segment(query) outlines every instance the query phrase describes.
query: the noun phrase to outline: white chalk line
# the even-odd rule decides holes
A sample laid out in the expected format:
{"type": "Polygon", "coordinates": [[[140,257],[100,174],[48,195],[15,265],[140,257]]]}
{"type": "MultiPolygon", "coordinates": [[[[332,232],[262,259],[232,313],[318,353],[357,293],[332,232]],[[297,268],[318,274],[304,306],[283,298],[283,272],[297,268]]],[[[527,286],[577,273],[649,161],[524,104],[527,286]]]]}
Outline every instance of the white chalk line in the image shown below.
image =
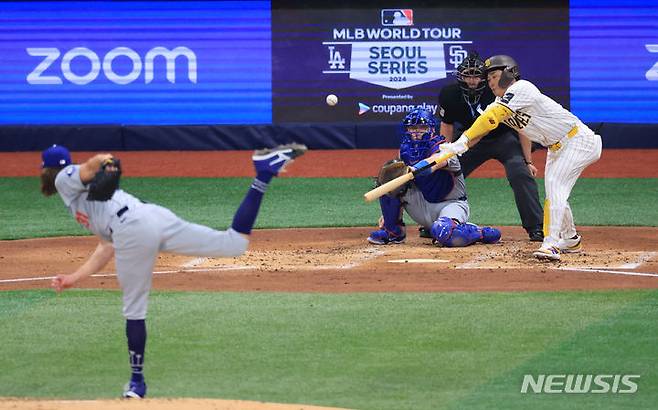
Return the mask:
{"type": "Polygon", "coordinates": [[[658,253],[658,252],[631,252],[637,254],[637,256],[634,261],[615,266],[588,265],[586,266],[570,266],[574,268],[595,269],[602,269],[606,270],[615,269],[636,269],[640,267],[645,263],[653,259],[658,253]]]}
{"type": "Polygon", "coordinates": [[[624,264],[617,268],[618,269],[634,269],[639,267],[644,263],[652,259],[657,255],[658,255],[658,252],[643,252],[642,254],[641,252],[635,262],[629,263],[624,264]]]}
{"type": "MultiPolygon", "coordinates": [[[[201,257],[189,261],[181,265],[183,269],[166,270],[153,272],[154,275],[179,273],[211,271],[215,272],[222,271],[256,269],[256,267],[245,265],[233,265],[217,267],[205,267],[195,268],[194,266],[207,262],[209,258],[201,257]]],[[[658,277],[658,273],[635,272],[612,270],[605,267],[567,267],[556,268],[559,270],[603,273],[633,276],[658,277]]],[[[334,269],[350,269],[356,267],[369,260],[384,254],[382,250],[366,250],[365,256],[346,264],[336,265],[323,265],[308,268],[321,270],[334,269]]],[[[484,254],[480,254],[473,259],[456,267],[456,269],[498,269],[500,266],[488,266],[479,264],[496,253],[489,252],[484,254]]],[[[654,258],[658,252],[642,252],[634,262],[628,263],[612,268],[615,269],[635,269],[639,267],[645,262],[654,258]]],[[[7,279],[0,279],[0,283],[14,283],[52,280],[54,276],[21,278],[7,279]]],[[[450,261],[439,259],[400,259],[396,260],[389,260],[390,263],[444,263],[450,261]]],[[[116,274],[110,274],[99,273],[90,276],[95,278],[116,277],[116,274]]],[[[508,269],[527,269],[527,267],[504,267],[508,269]]]]}
{"type": "MultiPolygon", "coordinates": [[[[617,266],[612,267],[584,266],[567,266],[554,268],[558,270],[582,272],[605,273],[609,274],[644,277],[658,277],[658,273],[650,272],[637,272],[617,270],[618,269],[637,269],[646,262],[654,258],[658,252],[640,252],[634,262],[627,263],[617,266]]],[[[483,254],[468,262],[457,267],[457,269],[496,269],[500,266],[490,266],[480,265],[480,261],[484,260],[489,255],[483,254]]],[[[527,269],[527,266],[503,267],[509,269],[527,269]]]]}
{"type": "MultiPolygon", "coordinates": [[[[211,267],[203,268],[190,268],[169,270],[157,271],[153,272],[154,275],[181,273],[188,273],[210,271],[216,272],[221,271],[239,270],[256,269],[252,266],[232,266],[211,267]]],[[[42,281],[51,280],[56,276],[48,276],[44,277],[34,277],[10,279],[0,279],[0,283],[15,283],[35,281],[42,281]]],[[[89,276],[97,278],[117,277],[116,273],[100,273],[91,275],[89,276]]]]}
{"type": "Polygon", "coordinates": [[[566,267],[559,267],[558,270],[573,271],[585,272],[604,273],[622,275],[633,276],[656,277],[658,277],[658,273],[630,272],[632,271],[622,271],[603,269],[582,268],[566,267]]]}
{"type": "MultiPolygon", "coordinates": [[[[220,271],[243,270],[248,270],[257,269],[257,267],[248,265],[232,265],[216,267],[191,267],[206,262],[209,258],[196,258],[181,265],[183,269],[166,270],[153,272],[154,275],[181,273],[188,273],[209,271],[216,272],[220,271]]],[[[372,250],[366,249],[364,256],[346,264],[334,265],[325,265],[310,267],[308,269],[319,269],[323,270],[332,269],[350,269],[359,266],[360,264],[385,253],[380,250],[372,250]]],[[[46,276],[44,277],[35,277],[8,279],[0,279],[0,284],[5,283],[16,283],[36,281],[46,281],[51,280],[56,276],[46,276]]],[[[89,276],[96,278],[115,277],[118,275],[112,273],[100,273],[89,276]]]]}
{"type": "MultiPolygon", "coordinates": [[[[651,260],[658,255],[658,252],[629,252],[637,254],[637,256],[634,261],[615,266],[579,265],[574,265],[557,268],[561,270],[580,271],[578,270],[589,271],[599,270],[604,273],[608,273],[620,269],[636,269],[640,267],[646,262],[651,260]]],[[[527,265],[500,266],[500,264],[492,265],[481,264],[481,262],[487,259],[492,253],[487,254],[482,254],[471,260],[456,267],[458,269],[528,269],[527,265]]],[[[652,275],[653,273],[648,274],[652,275]]]]}

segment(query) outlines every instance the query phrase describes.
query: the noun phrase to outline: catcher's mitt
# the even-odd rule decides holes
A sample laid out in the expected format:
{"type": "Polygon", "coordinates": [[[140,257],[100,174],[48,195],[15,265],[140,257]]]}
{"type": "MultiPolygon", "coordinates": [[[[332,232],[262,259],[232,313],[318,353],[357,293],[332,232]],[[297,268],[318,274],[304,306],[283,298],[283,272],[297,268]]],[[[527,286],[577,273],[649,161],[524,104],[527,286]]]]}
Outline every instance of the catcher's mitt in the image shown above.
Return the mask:
{"type": "Polygon", "coordinates": [[[87,200],[94,201],[108,201],[119,187],[119,183],[121,172],[120,160],[115,158],[109,158],[102,163],[99,171],[95,175],[88,185],[88,191],[87,200]]]}
{"type": "MultiPolygon", "coordinates": [[[[409,172],[409,167],[404,162],[399,159],[393,159],[386,162],[381,168],[377,177],[377,187],[396,178],[409,172]]],[[[402,195],[406,190],[409,184],[405,184],[400,187],[388,193],[387,196],[396,197],[402,195]]]]}

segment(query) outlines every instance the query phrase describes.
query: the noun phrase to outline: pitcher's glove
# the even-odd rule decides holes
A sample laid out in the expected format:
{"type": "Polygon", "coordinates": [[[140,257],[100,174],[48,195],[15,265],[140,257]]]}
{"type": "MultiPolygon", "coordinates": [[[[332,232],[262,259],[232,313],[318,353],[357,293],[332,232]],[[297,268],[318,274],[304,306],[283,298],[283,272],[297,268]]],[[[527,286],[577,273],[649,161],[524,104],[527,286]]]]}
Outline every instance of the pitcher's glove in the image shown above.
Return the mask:
{"type": "Polygon", "coordinates": [[[108,201],[119,187],[121,172],[120,160],[115,158],[108,158],[102,163],[99,171],[95,175],[88,185],[88,191],[87,200],[94,201],[108,201]]]}

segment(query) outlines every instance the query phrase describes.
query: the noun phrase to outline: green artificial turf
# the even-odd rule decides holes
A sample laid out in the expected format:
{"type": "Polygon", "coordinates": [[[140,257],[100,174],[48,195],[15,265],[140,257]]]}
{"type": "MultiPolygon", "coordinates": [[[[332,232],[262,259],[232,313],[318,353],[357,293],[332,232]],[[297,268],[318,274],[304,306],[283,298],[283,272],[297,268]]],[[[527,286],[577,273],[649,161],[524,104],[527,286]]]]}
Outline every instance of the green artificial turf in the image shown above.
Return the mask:
{"type": "MultiPolygon", "coordinates": [[[[380,214],[377,202],[366,204],[361,196],[373,187],[371,180],[364,178],[282,178],[274,180],[264,199],[256,228],[347,226],[366,226],[375,224],[380,214]]],[[[234,213],[250,184],[250,178],[209,179],[205,178],[125,178],[122,183],[123,188],[145,200],[163,205],[191,221],[223,229],[229,227],[234,213]]],[[[658,178],[646,179],[580,179],[576,185],[570,201],[578,225],[591,225],[658,226],[658,208],[654,205],[658,191],[658,178]]],[[[72,220],[58,197],[44,198],[39,194],[37,178],[0,178],[0,240],[48,236],[82,235],[86,232],[72,220]]],[[[467,179],[469,201],[471,205],[471,221],[479,224],[496,225],[519,225],[520,221],[511,190],[505,179],[481,179],[467,179]]],[[[543,180],[538,180],[542,197],[543,199],[543,180]]]]}
{"type": "MultiPolygon", "coordinates": [[[[658,291],[632,291],[537,293],[458,293],[336,294],[155,292],[151,297],[145,372],[151,397],[209,397],[312,404],[364,409],[511,408],[653,408],[658,401],[656,366],[658,330],[658,291]],[[522,375],[542,373],[609,374],[640,374],[637,394],[520,394],[522,375]]],[[[129,375],[120,297],[117,292],[76,290],[57,296],[49,291],[22,291],[0,292],[0,328],[3,334],[0,361],[0,396],[85,399],[117,397],[129,375]]]]}

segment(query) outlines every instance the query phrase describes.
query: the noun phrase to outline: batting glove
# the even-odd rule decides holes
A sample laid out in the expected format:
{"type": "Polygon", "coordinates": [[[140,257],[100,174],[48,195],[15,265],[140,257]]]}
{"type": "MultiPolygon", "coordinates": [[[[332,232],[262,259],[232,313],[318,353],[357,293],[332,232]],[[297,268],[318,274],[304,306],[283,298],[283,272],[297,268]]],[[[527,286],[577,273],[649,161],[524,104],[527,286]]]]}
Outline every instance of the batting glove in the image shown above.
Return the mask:
{"type": "Polygon", "coordinates": [[[447,152],[452,153],[457,155],[461,155],[469,150],[468,143],[468,138],[464,134],[458,139],[452,143],[440,144],[440,148],[442,152],[447,152]]]}

